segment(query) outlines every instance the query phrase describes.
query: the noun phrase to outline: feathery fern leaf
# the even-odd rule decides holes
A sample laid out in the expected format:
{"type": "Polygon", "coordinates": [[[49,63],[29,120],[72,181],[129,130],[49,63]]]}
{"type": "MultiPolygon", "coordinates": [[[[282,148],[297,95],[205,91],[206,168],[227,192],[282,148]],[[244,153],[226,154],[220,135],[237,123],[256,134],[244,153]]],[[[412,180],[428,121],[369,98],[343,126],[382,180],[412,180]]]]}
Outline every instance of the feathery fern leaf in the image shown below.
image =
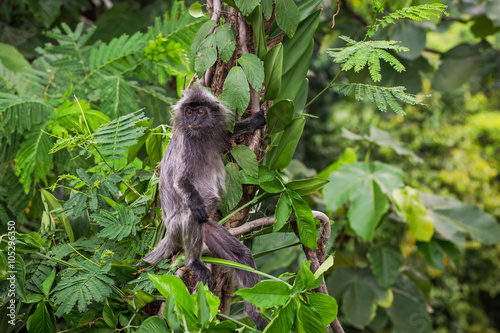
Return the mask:
{"type": "Polygon", "coordinates": [[[109,76],[104,78],[99,97],[103,101],[100,107],[100,111],[112,118],[116,118],[122,115],[126,115],[138,110],[139,108],[137,104],[135,95],[128,83],[120,74],[115,76],[109,76]]]}
{"type": "Polygon", "coordinates": [[[142,112],[136,112],[121,117],[101,126],[94,134],[95,142],[98,144],[100,153],[106,156],[110,155],[117,156],[123,155],[127,150],[126,148],[135,144],[138,138],[142,136],[146,129],[145,127],[136,127],[136,123],[142,120],[147,120],[147,119],[142,112]]]}
{"type": "Polygon", "coordinates": [[[16,175],[20,176],[19,180],[23,185],[25,193],[28,193],[31,185],[32,177],[33,175],[36,184],[41,180],[47,182],[46,177],[48,173],[53,167],[53,162],[52,157],[49,153],[53,143],[49,136],[41,130],[45,128],[45,124],[38,126],[34,127],[30,132],[25,135],[26,140],[22,143],[19,151],[16,156],[15,161],[16,162],[15,169],[16,175]]]}
{"type": "Polygon", "coordinates": [[[24,67],[22,71],[17,72],[9,70],[8,68],[3,65],[0,60],[0,91],[7,93],[11,93],[19,95],[22,94],[30,94],[30,96],[36,96],[43,91],[44,87],[41,83],[41,77],[44,76],[40,72],[35,70],[29,66],[24,67]]]}
{"type": "Polygon", "coordinates": [[[101,210],[100,214],[94,214],[90,216],[99,224],[104,227],[100,232],[100,236],[108,238],[115,239],[119,241],[131,234],[135,236],[139,228],[138,223],[140,222],[140,218],[134,214],[132,210],[126,206],[120,204],[116,204],[116,215],[106,210],[101,210]]]}
{"type": "Polygon", "coordinates": [[[366,98],[375,103],[380,111],[387,111],[387,104],[396,114],[404,115],[405,113],[402,108],[398,103],[395,98],[400,100],[405,103],[413,105],[421,103],[414,95],[405,93],[406,87],[384,87],[355,83],[351,84],[343,84],[335,85],[346,97],[354,92],[356,100],[362,100],[366,98]]]}
{"type": "Polygon", "coordinates": [[[434,17],[440,17],[443,13],[448,16],[449,14],[445,11],[447,7],[446,5],[438,3],[433,3],[429,4],[425,4],[404,8],[391,13],[388,15],[376,20],[372,25],[367,33],[368,38],[373,36],[380,26],[385,27],[390,24],[394,24],[396,20],[403,19],[408,19],[416,21],[428,20],[434,17]]]}
{"type": "Polygon", "coordinates": [[[82,270],[66,274],[68,270],[64,271],[63,275],[54,292],[53,297],[55,304],[59,306],[55,312],[56,316],[61,316],[69,312],[77,305],[78,311],[83,312],[92,301],[99,303],[104,302],[105,298],[112,293],[112,287],[114,284],[114,280],[105,274],[107,270],[100,267],[96,264],[86,261],[81,261],[74,264],[82,270]]]}
{"type": "Polygon", "coordinates": [[[397,52],[404,52],[409,50],[407,48],[397,45],[398,41],[365,41],[357,42],[346,36],[340,36],[340,38],[347,42],[348,46],[344,48],[327,49],[326,52],[330,57],[334,58],[334,62],[339,63],[343,63],[342,70],[347,71],[354,68],[354,72],[358,72],[368,65],[368,67],[371,77],[374,82],[379,82],[381,78],[380,58],[381,59],[389,63],[396,71],[401,72],[405,70],[405,67],[393,56],[385,50],[393,50],[397,52]]]}
{"type": "MultiPolygon", "coordinates": [[[[35,125],[47,120],[48,116],[52,113],[52,109],[45,103],[27,96],[19,96],[10,94],[0,93],[0,138],[9,137],[15,133],[23,134],[27,130],[29,131],[35,125]]],[[[8,141],[10,143],[9,138],[8,141]]]]}

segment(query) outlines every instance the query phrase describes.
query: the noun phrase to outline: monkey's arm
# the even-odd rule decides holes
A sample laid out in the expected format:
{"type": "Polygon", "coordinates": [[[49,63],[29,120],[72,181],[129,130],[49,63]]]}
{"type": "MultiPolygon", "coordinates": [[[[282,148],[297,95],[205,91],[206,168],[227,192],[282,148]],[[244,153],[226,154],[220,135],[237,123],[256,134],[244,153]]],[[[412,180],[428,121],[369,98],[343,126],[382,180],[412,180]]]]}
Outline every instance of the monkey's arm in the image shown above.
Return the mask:
{"type": "Polygon", "coordinates": [[[263,128],[266,124],[266,122],[264,110],[261,109],[259,112],[241,121],[237,122],[234,126],[234,131],[231,136],[234,137],[246,133],[252,132],[258,129],[263,128]]]}
{"type": "Polygon", "coordinates": [[[178,192],[184,199],[191,211],[194,217],[198,222],[203,223],[208,221],[208,215],[205,208],[205,204],[203,199],[199,193],[194,185],[188,177],[188,175],[182,175],[176,185],[178,192]]]}

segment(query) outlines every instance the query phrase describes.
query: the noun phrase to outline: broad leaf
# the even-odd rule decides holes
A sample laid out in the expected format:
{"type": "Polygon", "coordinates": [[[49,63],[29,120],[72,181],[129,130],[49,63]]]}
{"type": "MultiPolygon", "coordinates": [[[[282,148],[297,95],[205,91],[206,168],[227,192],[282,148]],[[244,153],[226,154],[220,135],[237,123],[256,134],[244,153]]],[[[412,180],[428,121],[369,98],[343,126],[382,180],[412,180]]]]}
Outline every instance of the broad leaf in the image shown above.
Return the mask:
{"type": "Polygon", "coordinates": [[[272,48],[268,51],[264,62],[265,76],[265,98],[269,100],[273,100],[277,97],[280,92],[281,86],[282,73],[283,61],[283,45],[280,43],[272,48]]]}
{"type": "Polygon", "coordinates": [[[35,311],[28,319],[26,326],[28,332],[45,333],[51,333],[56,332],[56,321],[52,310],[50,306],[47,302],[43,301],[39,302],[35,311]]]}
{"type": "Polygon", "coordinates": [[[400,249],[385,245],[371,245],[369,252],[369,258],[377,283],[383,288],[387,289],[394,283],[399,273],[399,268],[404,264],[404,260],[400,249]]]}
{"type": "Polygon", "coordinates": [[[276,8],[275,12],[276,14],[276,21],[279,27],[286,33],[289,38],[293,37],[297,28],[299,21],[299,12],[296,4],[291,0],[275,0],[276,8]]]}
{"type": "Polygon", "coordinates": [[[306,262],[308,263],[302,263],[301,268],[297,274],[293,284],[292,293],[297,293],[312,289],[315,283],[316,279],[313,274],[309,267],[310,265],[310,261],[306,262]]]}
{"type": "Polygon", "coordinates": [[[259,58],[252,54],[248,53],[242,55],[238,60],[238,62],[242,67],[251,86],[258,92],[260,92],[262,84],[264,81],[264,68],[259,58]]]}
{"type": "Polygon", "coordinates": [[[426,208],[420,199],[418,191],[408,186],[402,189],[397,189],[393,191],[392,196],[397,208],[397,212],[403,219],[405,221],[409,223],[409,232],[416,240],[428,242],[432,237],[434,233],[434,222],[431,217],[427,212],[426,208]]]}
{"type": "Polygon", "coordinates": [[[224,83],[223,92],[219,97],[224,101],[228,108],[233,109],[237,109],[240,116],[244,113],[249,103],[250,99],[250,92],[248,83],[246,75],[241,67],[235,66],[229,72],[224,83]]]}
{"type": "Polygon", "coordinates": [[[259,177],[259,168],[257,159],[255,154],[248,146],[242,145],[237,145],[231,150],[231,154],[234,158],[238,164],[246,174],[250,176],[255,178],[259,177]]]}
{"type": "Polygon", "coordinates": [[[257,306],[261,307],[268,308],[275,306],[283,305],[289,298],[292,292],[288,285],[286,283],[277,281],[262,281],[257,284],[251,288],[245,288],[235,291],[235,294],[239,295],[246,300],[257,306]]]}
{"type": "Polygon", "coordinates": [[[243,15],[247,16],[252,13],[252,12],[257,5],[259,4],[260,0],[234,0],[238,8],[241,12],[243,15]]]}
{"type": "Polygon", "coordinates": [[[138,328],[136,332],[139,333],[143,333],[162,332],[167,332],[169,331],[167,326],[165,320],[161,318],[156,316],[152,316],[143,321],[139,328],[138,328]]]}
{"type": "Polygon", "coordinates": [[[243,194],[241,183],[239,176],[238,166],[233,163],[228,163],[225,167],[226,173],[226,177],[225,181],[226,185],[226,192],[224,196],[220,207],[224,215],[225,215],[236,206],[241,199],[243,194]]]}
{"type": "Polygon", "coordinates": [[[338,306],[336,300],[332,296],[320,293],[307,293],[307,300],[310,305],[315,308],[316,312],[319,314],[320,318],[319,318],[322,322],[323,326],[329,325],[337,316],[338,310],[338,306]]]}
{"type": "Polygon", "coordinates": [[[236,47],[235,43],[234,30],[233,26],[227,22],[225,25],[219,26],[215,35],[215,42],[220,56],[222,60],[226,63],[230,60],[233,54],[236,47]]]}
{"type": "Polygon", "coordinates": [[[285,129],[283,133],[280,138],[278,145],[272,149],[266,156],[265,160],[265,164],[272,169],[284,169],[290,162],[292,158],[301,136],[303,129],[305,125],[305,119],[301,118],[293,120],[289,127],[285,129]]]}
{"type": "Polygon", "coordinates": [[[279,310],[277,314],[270,323],[269,323],[263,333],[289,333],[296,319],[296,315],[297,309],[296,302],[295,303],[292,299],[279,310]]]}
{"type": "Polygon", "coordinates": [[[462,233],[468,233],[473,239],[486,244],[495,244],[500,242],[500,226],[493,216],[485,212],[478,207],[467,203],[463,203],[454,199],[446,198],[435,195],[420,193],[420,196],[435,224],[435,230],[444,238],[458,244],[463,244],[464,239],[462,233]]]}
{"type": "Polygon", "coordinates": [[[314,307],[296,298],[294,300],[298,308],[297,319],[294,324],[294,331],[298,333],[323,333],[325,330],[325,326],[323,323],[323,319],[314,307]]]}
{"type": "Polygon", "coordinates": [[[312,212],[310,208],[306,202],[295,192],[290,190],[285,190],[291,201],[296,220],[298,228],[300,240],[303,245],[308,247],[312,249],[317,249],[316,226],[312,212]]]}
{"type": "Polygon", "coordinates": [[[267,122],[267,126],[271,134],[272,133],[276,133],[282,131],[288,127],[291,123],[293,119],[294,113],[294,103],[290,100],[280,100],[272,105],[267,112],[266,116],[267,122]]]}
{"type": "Polygon", "coordinates": [[[281,229],[286,223],[292,212],[291,204],[292,204],[290,199],[286,191],[283,191],[280,196],[280,197],[276,206],[275,217],[275,222],[273,226],[273,231],[277,231],[281,229]]]}
{"type": "Polygon", "coordinates": [[[331,183],[326,185],[323,191],[327,207],[334,210],[350,200],[350,205],[348,214],[349,222],[353,230],[361,237],[365,240],[371,240],[374,235],[375,229],[386,209],[387,205],[387,199],[385,194],[390,194],[393,189],[403,186],[402,180],[403,176],[401,170],[379,162],[370,163],[360,162],[342,165],[337,172],[333,172],[330,176],[331,183]]]}
{"type": "Polygon", "coordinates": [[[326,179],[314,178],[306,179],[295,180],[290,182],[286,184],[287,188],[296,192],[302,196],[309,195],[317,191],[321,190],[324,186],[330,182],[330,181],[326,179]]]}

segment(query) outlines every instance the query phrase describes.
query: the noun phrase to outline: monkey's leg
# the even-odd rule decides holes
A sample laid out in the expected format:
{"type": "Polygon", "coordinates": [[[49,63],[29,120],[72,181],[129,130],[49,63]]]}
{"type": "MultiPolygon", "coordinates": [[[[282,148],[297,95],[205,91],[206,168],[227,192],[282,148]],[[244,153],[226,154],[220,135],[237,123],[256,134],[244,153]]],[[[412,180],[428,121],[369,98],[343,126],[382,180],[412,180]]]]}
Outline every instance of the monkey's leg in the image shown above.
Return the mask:
{"type": "MultiPolygon", "coordinates": [[[[212,254],[219,258],[243,264],[253,268],[256,268],[252,255],[249,249],[242,244],[223,227],[217,223],[210,220],[205,225],[205,243],[212,254]]],[[[235,269],[235,274],[240,288],[251,288],[261,280],[257,274],[243,270],[235,269]]],[[[253,304],[245,301],[245,311],[254,322],[259,330],[262,332],[268,323],[261,315],[257,313],[256,308],[253,304]]]]}
{"type": "Polygon", "coordinates": [[[168,233],[158,244],[156,248],[150,253],[145,257],[144,256],[143,260],[153,265],[157,265],[161,261],[170,258],[178,247],[174,243],[168,233]]]}
{"type": "Polygon", "coordinates": [[[202,253],[204,241],[204,224],[197,222],[193,217],[187,221],[187,228],[184,228],[184,245],[186,266],[197,274],[198,281],[202,281],[206,285],[210,284],[212,279],[212,274],[211,272],[200,259],[202,253]]]}

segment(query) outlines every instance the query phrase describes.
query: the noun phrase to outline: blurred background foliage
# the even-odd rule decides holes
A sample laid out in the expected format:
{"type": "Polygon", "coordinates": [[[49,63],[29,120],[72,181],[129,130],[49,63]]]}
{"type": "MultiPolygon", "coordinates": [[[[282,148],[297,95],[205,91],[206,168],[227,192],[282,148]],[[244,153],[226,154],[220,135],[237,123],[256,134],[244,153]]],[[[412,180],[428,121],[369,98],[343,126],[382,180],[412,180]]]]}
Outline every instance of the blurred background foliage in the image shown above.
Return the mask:
{"type": "MultiPolygon", "coordinates": [[[[402,21],[378,30],[374,38],[398,40],[411,51],[397,54],[398,59],[406,66],[406,72],[399,74],[382,65],[384,74],[381,85],[406,86],[410,93],[425,96],[424,105],[405,107],[406,116],[379,112],[372,103],[355,101],[354,96],[346,97],[333,89],[322,95],[306,112],[318,117],[309,119],[296,154],[296,159],[286,171],[290,177],[312,176],[339,159],[347,147],[352,148],[360,161],[366,157],[395,165],[405,170],[405,183],[422,191],[450,197],[479,206],[500,220],[500,3],[496,0],[445,0],[441,1],[407,0],[386,2],[386,8],[392,11],[411,5],[438,2],[448,5],[449,16],[433,22],[412,22],[402,21]],[[402,143],[416,155],[400,154],[389,148],[378,147],[366,140],[353,140],[344,129],[359,135],[369,135],[371,125],[390,133],[393,139],[402,143]]],[[[155,17],[171,8],[173,1],[135,0],[114,1],[56,0],[6,0],[0,2],[0,58],[3,65],[13,71],[22,70],[24,60],[17,52],[30,62],[37,57],[36,49],[51,41],[46,32],[65,23],[73,30],[82,21],[87,28],[95,24],[96,30],[89,43],[99,41],[108,42],[124,33],[131,35],[153,24],[155,17]]],[[[500,332],[500,270],[500,245],[485,245],[469,240],[465,247],[465,253],[460,261],[444,260],[445,269],[427,266],[420,251],[411,265],[424,267],[422,276],[414,277],[432,307],[433,332],[500,332]]],[[[363,37],[372,19],[371,0],[340,1],[341,8],[332,30],[331,18],[337,7],[337,1],[324,0],[322,20],[315,36],[315,50],[309,73],[309,98],[313,97],[326,86],[339,70],[323,50],[344,45],[338,36],[347,35],[357,40],[363,37]]],[[[3,229],[7,220],[16,219],[19,229],[27,232],[38,229],[40,215],[43,208],[40,198],[31,191],[26,195],[22,190],[15,195],[7,185],[16,176],[7,170],[13,154],[4,148],[10,145],[2,140],[2,159],[0,163],[0,199],[3,229]]],[[[159,124],[168,122],[167,107],[176,95],[177,82],[168,79],[157,83],[165,86],[163,99],[139,98],[137,107],[145,107],[146,114],[159,124]]],[[[300,249],[292,247],[256,261],[260,268],[273,274],[300,267],[300,249]]],[[[342,73],[337,81],[369,82],[369,72],[342,73]]],[[[413,239],[402,250],[405,257],[421,250],[413,239]]],[[[359,250],[348,246],[337,254],[336,264],[342,264],[343,254],[359,250]]],[[[48,173],[47,182],[40,181],[36,186],[50,186],[58,175],[48,173]]],[[[271,240],[274,247],[294,242],[275,237],[271,240]]],[[[310,197],[309,204],[325,209],[320,198],[310,197]]],[[[397,226],[390,224],[394,229],[376,231],[388,237],[398,231],[397,226]]],[[[254,245],[254,252],[266,251],[263,240],[254,245]]],[[[338,237],[344,222],[339,219],[334,226],[338,237]]],[[[378,331],[374,323],[363,331],[378,331]]],[[[356,332],[355,328],[347,326],[347,332],[356,332]]]]}

